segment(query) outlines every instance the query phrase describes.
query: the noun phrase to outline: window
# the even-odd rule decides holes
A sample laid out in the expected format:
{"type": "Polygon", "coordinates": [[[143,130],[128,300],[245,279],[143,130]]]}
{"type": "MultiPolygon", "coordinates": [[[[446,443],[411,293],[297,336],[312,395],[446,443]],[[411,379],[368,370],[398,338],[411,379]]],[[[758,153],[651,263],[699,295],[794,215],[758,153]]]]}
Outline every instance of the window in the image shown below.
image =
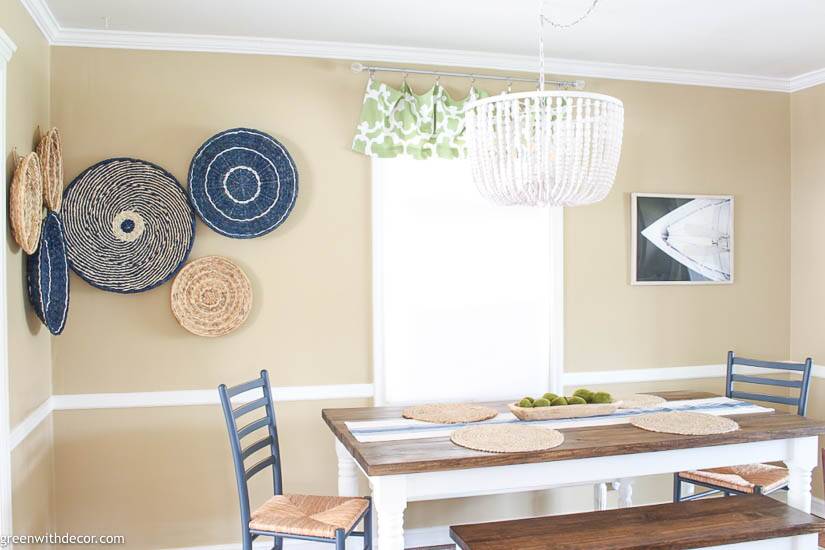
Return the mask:
{"type": "Polygon", "coordinates": [[[498,399],[537,393],[545,388],[560,389],[562,351],[562,215],[560,209],[497,206],[481,196],[473,183],[468,162],[457,160],[415,160],[398,158],[373,160],[373,237],[374,349],[376,400],[377,404],[433,401],[498,399]]]}

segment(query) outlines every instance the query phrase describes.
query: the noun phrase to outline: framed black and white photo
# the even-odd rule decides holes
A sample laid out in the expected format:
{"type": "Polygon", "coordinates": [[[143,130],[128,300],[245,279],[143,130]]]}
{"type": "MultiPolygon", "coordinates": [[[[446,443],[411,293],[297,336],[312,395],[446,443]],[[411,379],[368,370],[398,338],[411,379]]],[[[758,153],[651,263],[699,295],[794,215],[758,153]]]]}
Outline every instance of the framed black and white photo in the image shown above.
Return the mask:
{"type": "Polygon", "coordinates": [[[634,193],[631,198],[632,220],[631,249],[631,283],[637,285],[712,284],[729,284],[733,282],[734,252],[734,198],[730,196],[674,195],[634,193]]]}

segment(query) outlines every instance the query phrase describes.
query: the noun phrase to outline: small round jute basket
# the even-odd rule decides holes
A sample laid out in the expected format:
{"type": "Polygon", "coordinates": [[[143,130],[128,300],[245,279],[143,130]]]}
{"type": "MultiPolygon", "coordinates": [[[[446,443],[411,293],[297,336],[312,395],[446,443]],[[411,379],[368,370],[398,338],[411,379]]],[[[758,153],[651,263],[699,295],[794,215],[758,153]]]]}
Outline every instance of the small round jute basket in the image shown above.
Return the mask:
{"type": "Polygon", "coordinates": [[[529,426],[521,424],[495,424],[497,425],[474,426],[456,430],[451,436],[451,440],[454,444],[474,450],[496,453],[531,452],[546,450],[559,446],[565,441],[562,433],[556,430],[534,426],[529,426]]]}
{"type": "Polygon", "coordinates": [[[10,187],[9,202],[9,214],[12,231],[15,240],[28,255],[34,254],[39,245],[43,215],[43,184],[40,163],[37,153],[31,152],[20,159],[17,164],[10,187]]]}
{"type": "Polygon", "coordinates": [[[642,415],[631,419],[630,423],[637,427],[648,431],[681,435],[707,435],[728,433],[739,430],[739,424],[728,418],[703,413],[689,412],[664,412],[642,415]]]}
{"type": "Polygon", "coordinates": [[[252,290],[250,281],[244,272],[238,266],[228,259],[220,256],[209,256],[192,261],[185,265],[175,277],[171,291],[171,306],[174,316],[185,329],[199,336],[214,337],[226,335],[242,325],[250,312],[252,304],[252,290]]]}
{"type": "Polygon", "coordinates": [[[498,415],[498,411],[490,407],[471,404],[429,404],[405,408],[402,413],[402,417],[410,419],[433,423],[449,424],[477,422],[493,418],[498,415]]]}
{"type": "Polygon", "coordinates": [[[64,179],[62,149],[60,134],[57,128],[53,128],[42,136],[37,148],[43,179],[43,196],[45,205],[54,212],[59,212],[62,204],[64,179]]]}

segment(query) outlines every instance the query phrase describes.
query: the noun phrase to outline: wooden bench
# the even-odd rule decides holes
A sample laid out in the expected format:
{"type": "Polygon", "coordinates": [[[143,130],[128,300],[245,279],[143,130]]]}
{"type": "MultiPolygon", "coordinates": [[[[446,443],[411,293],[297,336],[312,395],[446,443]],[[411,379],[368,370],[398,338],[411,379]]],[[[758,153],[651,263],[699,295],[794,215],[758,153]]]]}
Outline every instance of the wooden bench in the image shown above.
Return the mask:
{"type": "Polygon", "coordinates": [[[825,520],[802,512],[768,497],[756,495],[709,499],[596,512],[450,527],[451,537],[462,550],[677,550],[705,548],[739,550],[817,550],[819,533],[825,532],[825,520]]]}

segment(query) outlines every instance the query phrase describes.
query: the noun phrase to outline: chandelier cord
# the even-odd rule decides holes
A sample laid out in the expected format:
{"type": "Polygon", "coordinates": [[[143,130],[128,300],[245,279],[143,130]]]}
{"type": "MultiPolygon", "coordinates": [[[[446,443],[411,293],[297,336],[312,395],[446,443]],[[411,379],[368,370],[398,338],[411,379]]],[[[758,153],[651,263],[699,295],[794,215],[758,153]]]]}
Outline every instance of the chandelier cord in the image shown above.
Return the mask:
{"type": "Polygon", "coordinates": [[[539,27],[539,56],[540,60],[539,83],[539,91],[545,91],[545,72],[544,39],[544,23],[548,23],[551,26],[557,29],[563,30],[571,28],[575,26],[583,21],[593,13],[600,0],[594,0],[585,13],[578,18],[568,23],[559,23],[544,15],[545,0],[540,0],[539,27]]]}

